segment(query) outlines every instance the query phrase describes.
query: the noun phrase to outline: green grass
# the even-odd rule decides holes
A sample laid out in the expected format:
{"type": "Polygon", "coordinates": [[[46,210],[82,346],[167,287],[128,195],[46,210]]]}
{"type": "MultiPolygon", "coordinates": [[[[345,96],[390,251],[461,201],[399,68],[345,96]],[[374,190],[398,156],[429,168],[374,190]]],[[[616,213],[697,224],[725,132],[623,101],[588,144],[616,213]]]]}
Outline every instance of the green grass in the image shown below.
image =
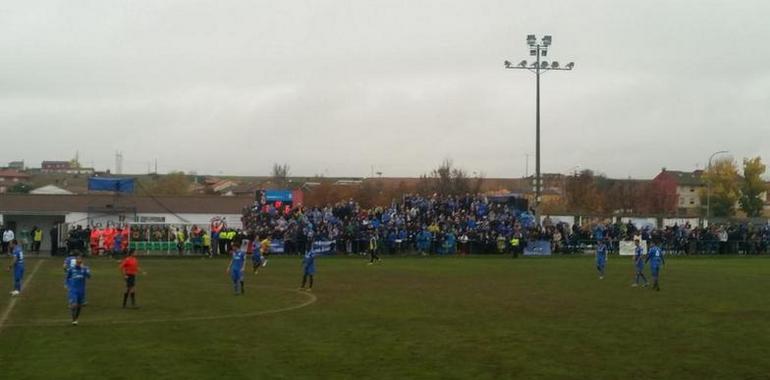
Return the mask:
{"type": "MultiPolygon", "coordinates": [[[[105,259],[89,259],[93,275],[88,291],[89,306],[83,310],[80,327],[70,327],[59,259],[44,261],[17,302],[0,333],[0,378],[209,379],[321,378],[536,379],[770,379],[770,259],[761,257],[670,258],[663,272],[661,292],[631,287],[631,258],[610,258],[606,280],[597,280],[591,258],[529,258],[477,257],[455,258],[385,258],[382,264],[370,266],[358,258],[320,258],[313,294],[317,301],[299,309],[272,312],[312,301],[312,297],[295,291],[302,277],[298,258],[274,258],[261,274],[247,276],[247,295],[233,297],[225,270],[226,260],[141,258],[141,264],[149,274],[138,278],[139,310],[121,310],[122,281],[115,262],[105,259]]],[[[0,316],[7,309],[10,299],[6,292],[0,303],[0,316]]],[[[34,259],[27,262],[28,277],[37,263],[34,259]]],[[[8,272],[3,272],[0,282],[9,287],[8,272]]]]}

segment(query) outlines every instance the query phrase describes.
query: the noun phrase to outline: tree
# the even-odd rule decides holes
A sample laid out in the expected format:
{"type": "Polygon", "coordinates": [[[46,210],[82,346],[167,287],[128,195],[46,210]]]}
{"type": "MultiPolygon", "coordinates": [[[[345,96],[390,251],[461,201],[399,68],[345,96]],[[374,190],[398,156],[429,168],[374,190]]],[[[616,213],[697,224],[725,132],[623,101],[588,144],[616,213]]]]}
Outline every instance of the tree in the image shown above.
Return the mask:
{"type": "Polygon", "coordinates": [[[580,212],[600,212],[602,209],[602,199],[597,184],[597,178],[591,170],[586,169],[568,179],[566,185],[567,200],[570,210],[580,212]]]}
{"type": "Polygon", "coordinates": [[[170,196],[186,195],[190,194],[192,182],[185,174],[184,172],[179,171],[175,172],[171,172],[166,175],[160,176],[147,186],[140,186],[140,193],[146,195],[151,195],[155,196],[160,195],[172,195],[170,196]]]}
{"type": "Polygon", "coordinates": [[[24,194],[29,193],[32,189],[30,185],[23,183],[18,183],[8,189],[8,192],[11,193],[24,194]]]}
{"type": "Polygon", "coordinates": [[[483,178],[480,177],[476,178],[476,184],[472,184],[471,179],[463,169],[454,167],[451,160],[446,159],[435,169],[429,174],[420,175],[420,182],[417,188],[424,193],[436,193],[446,195],[459,195],[471,192],[477,188],[480,189],[483,178]]]}
{"type": "Polygon", "coordinates": [[[641,196],[642,188],[639,182],[631,180],[608,179],[599,182],[599,186],[602,192],[602,197],[604,200],[604,207],[606,212],[613,213],[627,214],[632,213],[639,212],[642,207],[641,196]]]}
{"type": "Polygon", "coordinates": [[[362,207],[367,208],[373,207],[377,205],[377,199],[380,192],[379,188],[371,181],[364,180],[355,195],[355,199],[362,207]]]}
{"type": "Polygon", "coordinates": [[[735,212],[735,205],[738,201],[740,197],[740,184],[737,165],[732,159],[720,159],[713,163],[711,167],[703,173],[703,178],[707,185],[706,190],[701,192],[702,204],[708,204],[708,185],[710,182],[710,215],[719,217],[732,216],[735,212]]]}
{"type": "Polygon", "coordinates": [[[766,166],[761,162],[761,157],[757,157],[743,160],[743,180],[741,184],[741,194],[739,199],[740,207],[749,217],[757,217],[761,215],[763,208],[763,201],[761,198],[762,193],[766,192],[767,188],[761,176],[766,172],[766,166]]]}
{"type": "Polygon", "coordinates": [[[288,186],[288,178],[290,173],[290,169],[289,165],[284,163],[283,165],[276,163],[274,163],[272,171],[272,182],[279,186],[288,186]]]}

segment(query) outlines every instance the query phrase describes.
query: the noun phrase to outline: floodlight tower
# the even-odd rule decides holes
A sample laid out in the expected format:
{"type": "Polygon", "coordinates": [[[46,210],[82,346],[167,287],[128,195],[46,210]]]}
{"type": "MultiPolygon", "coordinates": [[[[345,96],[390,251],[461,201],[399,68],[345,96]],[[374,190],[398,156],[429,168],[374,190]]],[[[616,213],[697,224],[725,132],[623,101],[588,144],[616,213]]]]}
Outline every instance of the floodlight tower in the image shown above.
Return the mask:
{"type": "Polygon", "coordinates": [[[543,36],[539,43],[534,33],[527,36],[527,43],[529,47],[530,56],[535,56],[537,60],[528,66],[526,60],[522,60],[518,65],[514,65],[508,60],[503,61],[506,69],[524,69],[533,72],[536,76],[536,167],[535,190],[535,215],[537,223],[540,224],[540,208],[542,187],[540,150],[540,76],[543,72],[554,70],[569,71],[574,68],[574,62],[570,62],[562,68],[558,62],[554,61],[550,62],[550,64],[546,61],[541,61],[541,57],[547,57],[548,49],[552,42],[552,36],[548,35],[543,36]]]}

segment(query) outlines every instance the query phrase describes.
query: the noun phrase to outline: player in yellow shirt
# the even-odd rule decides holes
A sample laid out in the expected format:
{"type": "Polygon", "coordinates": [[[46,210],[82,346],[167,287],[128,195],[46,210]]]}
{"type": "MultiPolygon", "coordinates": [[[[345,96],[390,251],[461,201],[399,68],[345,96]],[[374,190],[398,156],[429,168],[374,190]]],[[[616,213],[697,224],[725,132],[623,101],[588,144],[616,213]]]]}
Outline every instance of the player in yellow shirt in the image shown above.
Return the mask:
{"type": "Polygon", "coordinates": [[[271,239],[268,237],[266,237],[260,241],[260,251],[262,258],[262,267],[266,267],[268,259],[267,258],[269,254],[271,245],[271,239]]]}

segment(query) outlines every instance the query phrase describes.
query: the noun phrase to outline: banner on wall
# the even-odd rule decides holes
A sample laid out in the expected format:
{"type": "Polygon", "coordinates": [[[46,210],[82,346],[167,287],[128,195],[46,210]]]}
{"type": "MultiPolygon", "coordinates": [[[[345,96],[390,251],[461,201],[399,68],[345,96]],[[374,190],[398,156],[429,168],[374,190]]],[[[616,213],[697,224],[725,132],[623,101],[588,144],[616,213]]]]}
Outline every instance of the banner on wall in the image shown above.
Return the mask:
{"type": "Polygon", "coordinates": [[[271,240],[270,248],[269,252],[272,253],[284,253],[285,251],[284,241],[279,239],[273,239],[275,240],[271,240]]]}
{"type": "Polygon", "coordinates": [[[551,256],[551,242],[547,240],[539,240],[537,241],[532,241],[528,242],[524,250],[523,255],[526,256],[551,256]]]}
{"type": "Polygon", "coordinates": [[[328,254],[332,253],[334,244],[334,241],[315,241],[312,248],[312,252],[316,254],[328,254]]]}
{"type": "MultiPolygon", "coordinates": [[[[633,256],[635,252],[635,245],[634,241],[619,241],[619,255],[624,256],[633,256]]],[[[640,244],[646,254],[647,250],[647,241],[641,239],[641,244],[640,244]]]]}

